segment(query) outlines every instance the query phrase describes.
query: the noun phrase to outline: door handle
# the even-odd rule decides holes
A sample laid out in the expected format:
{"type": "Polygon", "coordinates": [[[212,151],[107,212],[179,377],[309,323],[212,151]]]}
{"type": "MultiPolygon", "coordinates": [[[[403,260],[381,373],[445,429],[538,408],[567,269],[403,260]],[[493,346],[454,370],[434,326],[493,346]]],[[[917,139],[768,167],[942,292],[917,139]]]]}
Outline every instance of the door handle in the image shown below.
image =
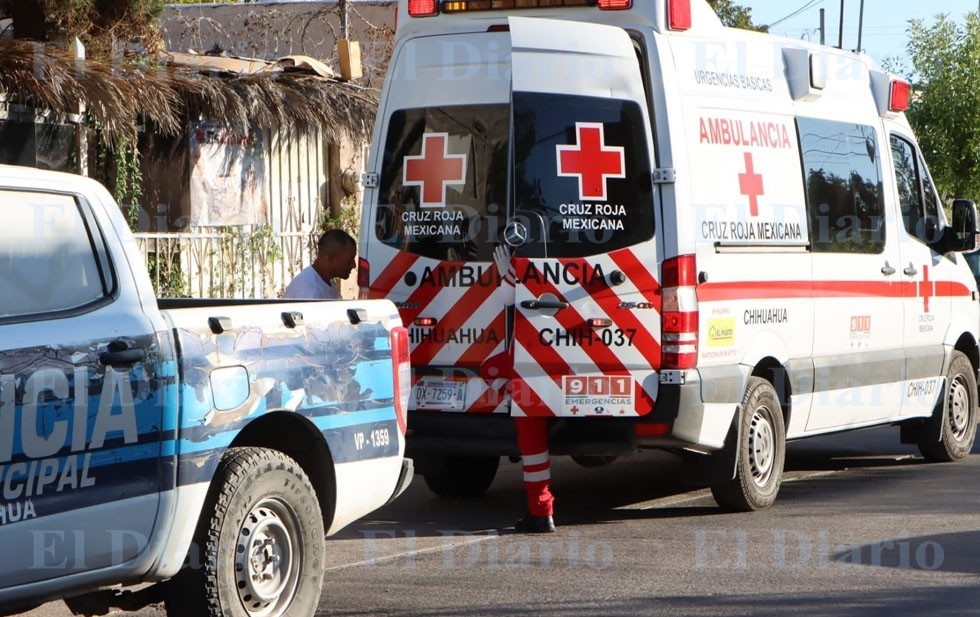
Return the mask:
{"type": "Polygon", "coordinates": [[[882,274],[889,276],[895,273],[896,269],[893,267],[886,261],[885,265],[881,269],[882,274]]]}
{"type": "Polygon", "coordinates": [[[916,268],[912,265],[911,264],[903,270],[904,274],[908,275],[909,276],[913,276],[917,274],[918,272],[916,268]]]}
{"type": "Polygon", "coordinates": [[[570,306],[568,302],[560,301],[549,301],[529,300],[521,301],[521,307],[530,310],[559,310],[566,309],[570,306]]]}
{"type": "Polygon", "coordinates": [[[118,340],[110,342],[107,346],[107,350],[101,353],[99,357],[100,362],[104,365],[116,367],[128,367],[145,360],[146,356],[146,351],[142,348],[131,348],[129,342],[118,340]]]}

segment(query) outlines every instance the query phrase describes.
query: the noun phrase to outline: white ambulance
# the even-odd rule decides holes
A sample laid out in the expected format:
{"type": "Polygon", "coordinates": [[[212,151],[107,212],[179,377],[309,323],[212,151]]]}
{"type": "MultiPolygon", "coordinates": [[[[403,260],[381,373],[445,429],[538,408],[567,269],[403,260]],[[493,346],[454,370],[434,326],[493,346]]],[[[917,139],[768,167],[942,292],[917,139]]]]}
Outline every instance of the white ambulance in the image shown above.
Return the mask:
{"type": "Polygon", "coordinates": [[[958,199],[949,224],[903,110],[910,104],[910,87],[865,56],[794,40],[724,27],[703,0],[400,0],[396,46],[380,105],[366,183],[358,278],[364,296],[393,299],[410,331],[414,383],[407,445],[429,487],[441,495],[480,495],[492,482],[500,456],[516,454],[511,415],[548,416],[552,451],[594,465],[642,448],[666,448],[690,457],[692,480],[709,484],[720,506],[750,511],[770,505],[779,490],[787,440],[874,425],[895,424],[929,461],[965,458],[973,446],[977,422],[978,290],[960,252],[975,248],[976,207],[958,199]]]}

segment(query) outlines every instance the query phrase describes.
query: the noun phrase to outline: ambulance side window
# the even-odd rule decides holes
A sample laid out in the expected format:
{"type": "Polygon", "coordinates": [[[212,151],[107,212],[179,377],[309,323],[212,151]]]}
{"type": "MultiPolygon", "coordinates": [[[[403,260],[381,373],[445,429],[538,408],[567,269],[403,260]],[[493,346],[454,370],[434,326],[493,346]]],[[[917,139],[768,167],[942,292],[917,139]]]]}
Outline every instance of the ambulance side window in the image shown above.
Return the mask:
{"type": "Polygon", "coordinates": [[[877,141],[873,127],[849,123],[799,117],[798,126],[812,247],[813,252],[880,253],[885,249],[885,220],[882,203],[883,186],[877,141]]]}
{"type": "Polygon", "coordinates": [[[112,293],[114,285],[102,238],[86,207],[71,195],[48,193],[6,190],[0,192],[0,202],[4,203],[4,224],[0,226],[0,288],[6,291],[0,299],[0,320],[20,321],[58,313],[82,312],[92,308],[112,293]]]}
{"type": "Polygon", "coordinates": [[[912,143],[896,135],[891,135],[891,147],[901,215],[905,229],[912,236],[926,243],[936,240],[939,232],[939,201],[927,170],[921,157],[912,143]]]}

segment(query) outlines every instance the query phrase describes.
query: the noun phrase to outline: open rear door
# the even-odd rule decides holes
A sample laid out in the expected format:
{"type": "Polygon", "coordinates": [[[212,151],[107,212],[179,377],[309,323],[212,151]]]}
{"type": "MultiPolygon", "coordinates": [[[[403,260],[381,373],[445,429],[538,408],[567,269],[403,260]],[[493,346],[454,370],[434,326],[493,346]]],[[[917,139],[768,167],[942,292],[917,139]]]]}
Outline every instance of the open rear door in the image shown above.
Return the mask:
{"type": "Polygon", "coordinates": [[[629,417],[650,412],[656,395],[660,360],[660,311],[654,219],[652,134],[637,49],[622,28],[576,22],[513,17],[509,19],[512,46],[512,202],[504,237],[514,256],[516,291],[513,327],[514,360],[513,415],[600,416],[629,417]]]}

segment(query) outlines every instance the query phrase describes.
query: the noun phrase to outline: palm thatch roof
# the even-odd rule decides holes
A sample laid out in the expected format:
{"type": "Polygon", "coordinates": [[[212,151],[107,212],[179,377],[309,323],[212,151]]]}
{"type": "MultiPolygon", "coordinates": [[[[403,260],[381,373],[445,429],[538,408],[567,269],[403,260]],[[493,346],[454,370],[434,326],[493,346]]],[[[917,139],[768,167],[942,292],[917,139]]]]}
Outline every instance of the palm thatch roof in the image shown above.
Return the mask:
{"type": "Polygon", "coordinates": [[[173,135],[183,133],[189,119],[207,118],[246,132],[253,123],[263,127],[287,127],[303,132],[318,130],[337,141],[344,136],[363,141],[369,137],[377,102],[373,92],[349,83],[324,77],[313,72],[295,72],[276,67],[257,72],[237,73],[175,63],[173,56],[163,55],[152,63],[137,64],[121,57],[110,63],[91,60],[77,60],[59,47],[23,41],[0,41],[0,92],[10,100],[47,112],[62,120],[79,112],[79,103],[84,101],[88,113],[110,144],[135,137],[137,118],[145,118],[155,123],[157,132],[173,135]]]}

